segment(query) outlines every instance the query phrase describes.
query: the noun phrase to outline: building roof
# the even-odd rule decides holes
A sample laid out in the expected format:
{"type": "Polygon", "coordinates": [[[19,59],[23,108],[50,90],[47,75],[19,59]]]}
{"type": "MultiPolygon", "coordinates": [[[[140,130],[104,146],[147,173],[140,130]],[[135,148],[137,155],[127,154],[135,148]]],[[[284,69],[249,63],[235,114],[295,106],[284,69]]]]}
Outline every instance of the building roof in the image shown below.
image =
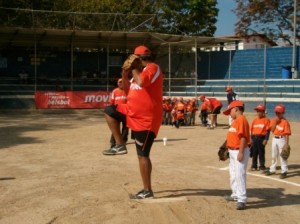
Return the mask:
{"type": "Polygon", "coordinates": [[[245,39],[249,39],[253,37],[260,37],[261,39],[264,43],[268,43],[271,46],[278,46],[276,42],[275,42],[269,38],[264,34],[251,34],[251,35],[235,36],[226,36],[223,38],[236,38],[240,40],[245,39]]]}
{"type": "Polygon", "coordinates": [[[0,47],[5,48],[9,46],[26,46],[24,47],[32,46],[36,43],[40,47],[50,47],[69,48],[72,44],[74,47],[85,48],[105,48],[110,47],[122,49],[134,49],[135,45],[144,44],[153,47],[166,46],[203,47],[217,46],[226,43],[237,43],[240,39],[233,37],[212,37],[190,36],[165,34],[146,32],[132,32],[110,31],[97,31],[75,30],[49,29],[42,29],[40,28],[36,29],[13,27],[0,27],[0,47]]]}

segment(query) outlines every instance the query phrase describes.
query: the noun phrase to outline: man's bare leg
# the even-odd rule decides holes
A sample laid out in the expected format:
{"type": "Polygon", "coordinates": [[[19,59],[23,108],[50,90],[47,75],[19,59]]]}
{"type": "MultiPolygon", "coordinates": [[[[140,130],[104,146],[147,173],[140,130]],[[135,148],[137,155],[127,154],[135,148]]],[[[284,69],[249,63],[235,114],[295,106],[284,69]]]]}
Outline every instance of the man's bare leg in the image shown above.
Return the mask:
{"type": "Polygon", "coordinates": [[[151,191],[152,191],[151,182],[152,165],[151,161],[149,157],[145,157],[139,156],[138,159],[139,159],[139,163],[140,171],[144,187],[144,190],[151,191]]]}

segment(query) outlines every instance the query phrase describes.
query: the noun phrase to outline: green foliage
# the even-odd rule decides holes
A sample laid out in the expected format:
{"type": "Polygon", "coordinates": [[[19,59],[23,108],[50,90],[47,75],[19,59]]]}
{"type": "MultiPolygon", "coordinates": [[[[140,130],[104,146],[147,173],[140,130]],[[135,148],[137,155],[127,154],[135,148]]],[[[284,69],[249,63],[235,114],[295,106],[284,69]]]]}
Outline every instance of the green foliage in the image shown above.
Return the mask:
{"type": "MultiPolygon", "coordinates": [[[[236,0],[237,6],[235,12],[238,18],[238,21],[236,25],[235,30],[236,34],[240,36],[259,33],[260,34],[264,34],[271,39],[275,41],[279,41],[282,40],[292,45],[293,28],[294,10],[294,0],[236,0]]],[[[299,25],[297,25],[297,31],[299,31],[299,25]]],[[[299,39],[299,35],[297,35],[297,39],[299,39]]]]}
{"type": "Polygon", "coordinates": [[[28,0],[12,0],[8,1],[0,0],[0,7],[11,8],[26,9],[28,10],[9,10],[1,9],[0,18],[2,22],[0,25],[11,26],[34,27],[69,29],[106,30],[131,31],[144,31],[161,32],[173,34],[202,35],[209,36],[213,36],[216,29],[215,25],[217,21],[218,9],[216,8],[217,0],[183,0],[179,1],[173,0],[134,0],[130,1],[126,0],[28,0]]]}

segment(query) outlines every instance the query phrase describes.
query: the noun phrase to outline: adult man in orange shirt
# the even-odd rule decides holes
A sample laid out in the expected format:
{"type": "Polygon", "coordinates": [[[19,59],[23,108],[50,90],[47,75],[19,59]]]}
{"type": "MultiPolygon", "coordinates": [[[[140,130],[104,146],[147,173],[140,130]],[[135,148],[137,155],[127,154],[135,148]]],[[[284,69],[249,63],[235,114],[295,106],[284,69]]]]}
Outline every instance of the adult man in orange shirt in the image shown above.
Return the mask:
{"type": "Polygon", "coordinates": [[[282,179],[286,178],[288,170],[288,162],[281,157],[280,154],[284,145],[289,143],[289,137],[291,134],[291,130],[290,125],[288,121],[284,116],[285,110],[285,106],[282,104],[278,104],[277,106],[276,104],[274,111],[276,115],[275,117],[271,119],[270,126],[271,132],[273,133],[272,146],[272,163],[269,170],[266,173],[266,175],[270,175],[275,174],[277,162],[278,162],[278,158],[280,158],[281,166],[281,172],[280,179],[282,179]]]}
{"type": "Polygon", "coordinates": [[[233,120],[227,134],[226,145],[229,150],[229,158],[230,160],[229,165],[230,181],[232,193],[231,195],[224,195],[225,200],[230,201],[237,201],[236,208],[237,210],[241,210],[245,209],[247,200],[246,187],[246,172],[250,151],[248,146],[250,142],[250,133],[249,126],[248,122],[246,118],[243,114],[244,110],[244,103],[240,101],[236,100],[229,105],[228,109],[223,112],[224,115],[230,115],[233,120]]]}
{"type": "Polygon", "coordinates": [[[214,129],[216,127],[217,119],[217,115],[221,113],[220,112],[222,107],[222,102],[218,100],[215,98],[206,98],[205,95],[201,95],[200,98],[201,101],[206,103],[207,107],[207,111],[209,115],[209,118],[211,122],[210,127],[209,125],[208,129],[214,129]]]}
{"type": "Polygon", "coordinates": [[[251,169],[252,171],[259,170],[265,170],[265,147],[268,141],[270,132],[270,119],[266,117],[265,112],[265,106],[261,103],[253,109],[257,111],[257,115],[253,120],[251,124],[250,130],[251,134],[251,144],[252,162],[251,169]],[[257,165],[257,160],[259,157],[259,169],[257,165]]]}
{"type": "MultiPolygon", "coordinates": [[[[157,135],[162,122],[162,114],[163,108],[162,104],[163,86],[163,76],[161,68],[157,64],[152,62],[152,55],[150,51],[147,47],[141,45],[135,48],[134,54],[139,56],[144,67],[142,71],[135,69],[131,71],[125,70],[122,71],[122,76],[124,89],[127,94],[127,104],[118,105],[117,110],[118,111],[126,115],[127,121],[127,126],[132,130],[135,141],[136,148],[138,156],[139,166],[143,184],[143,189],[136,194],[129,196],[135,199],[153,198],[153,193],[151,183],[152,164],[149,156],[153,142],[157,135]],[[130,80],[128,76],[131,72],[134,77],[130,80]]],[[[117,144],[122,142],[120,135],[115,135],[119,133],[113,132],[116,140],[117,144]]],[[[127,146],[121,144],[120,149],[127,146]]],[[[111,119],[107,116],[108,124],[111,119]]]]}

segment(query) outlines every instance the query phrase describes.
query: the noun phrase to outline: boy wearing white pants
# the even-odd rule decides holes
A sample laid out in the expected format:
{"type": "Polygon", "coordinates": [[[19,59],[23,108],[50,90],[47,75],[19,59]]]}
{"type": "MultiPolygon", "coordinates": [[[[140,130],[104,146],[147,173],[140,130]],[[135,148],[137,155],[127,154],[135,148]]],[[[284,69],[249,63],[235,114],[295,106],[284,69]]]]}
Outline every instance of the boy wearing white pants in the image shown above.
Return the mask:
{"type": "Polygon", "coordinates": [[[222,113],[225,115],[230,115],[233,120],[228,131],[226,141],[226,145],[229,150],[229,157],[230,161],[229,164],[230,184],[232,192],[231,195],[224,195],[225,200],[230,201],[237,201],[236,208],[238,210],[242,210],[246,208],[247,197],[246,182],[246,173],[247,167],[250,151],[248,146],[250,142],[250,130],[248,122],[246,118],[243,114],[244,110],[244,103],[240,101],[236,100],[231,103],[230,104],[227,110],[222,113]]]}
{"type": "Polygon", "coordinates": [[[276,115],[271,121],[270,125],[270,129],[273,134],[272,145],[272,163],[269,170],[265,172],[267,176],[274,174],[275,174],[276,170],[276,166],[279,158],[281,165],[281,173],[280,178],[283,179],[287,177],[288,168],[288,164],[286,159],[285,161],[280,155],[282,149],[285,144],[289,145],[289,137],[291,133],[290,125],[287,119],[283,117],[283,116],[285,112],[285,106],[281,104],[279,104],[275,107],[274,111],[276,115]]]}

